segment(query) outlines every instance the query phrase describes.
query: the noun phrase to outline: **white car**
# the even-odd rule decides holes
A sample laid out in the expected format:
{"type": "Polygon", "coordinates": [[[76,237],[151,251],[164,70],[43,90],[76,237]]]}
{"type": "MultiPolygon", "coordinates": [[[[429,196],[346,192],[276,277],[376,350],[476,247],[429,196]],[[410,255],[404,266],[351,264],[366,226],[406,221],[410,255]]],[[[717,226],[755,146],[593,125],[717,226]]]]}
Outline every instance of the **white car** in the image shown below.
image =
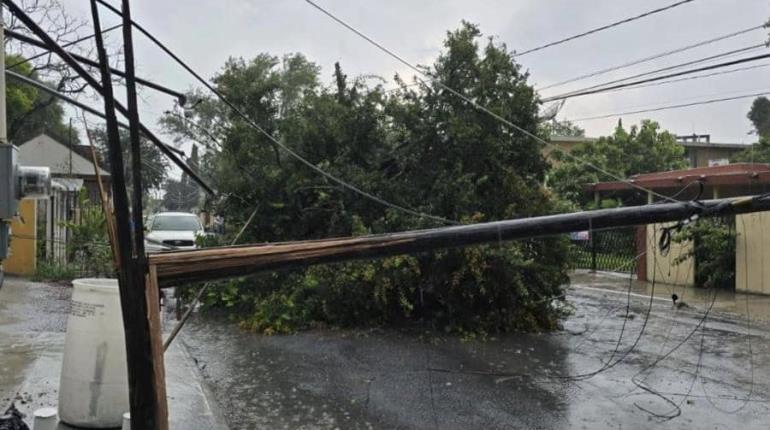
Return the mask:
{"type": "Polygon", "coordinates": [[[196,237],[205,235],[204,229],[200,221],[196,215],[182,212],[162,212],[148,217],[146,225],[145,242],[145,253],[153,253],[172,250],[187,250],[196,248],[196,237]]]}

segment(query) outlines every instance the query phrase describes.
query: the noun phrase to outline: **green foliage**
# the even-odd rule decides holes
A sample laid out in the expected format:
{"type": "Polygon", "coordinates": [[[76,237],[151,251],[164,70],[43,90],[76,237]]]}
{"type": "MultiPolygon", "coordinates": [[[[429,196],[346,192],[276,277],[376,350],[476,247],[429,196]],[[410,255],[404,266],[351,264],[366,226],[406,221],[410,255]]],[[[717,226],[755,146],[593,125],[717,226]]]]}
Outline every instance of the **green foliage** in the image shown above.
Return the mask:
{"type": "Polygon", "coordinates": [[[736,235],[732,220],[728,223],[721,219],[701,219],[696,223],[688,226],[675,236],[673,240],[678,243],[689,242],[694,244],[688,252],[678,257],[673,263],[678,265],[691,258],[695,260],[695,284],[700,287],[733,289],[735,284],[735,269],[736,235]]]}
{"type": "MultiPolygon", "coordinates": [[[[150,190],[161,188],[167,175],[169,165],[165,157],[155,145],[148,140],[143,138],[140,142],[141,159],[142,169],[142,182],[144,199],[148,198],[150,190]]],[[[123,157],[124,167],[124,172],[126,183],[129,189],[129,197],[131,194],[131,186],[133,179],[133,172],[130,147],[130,135],[128,130],[120,128],[120,143],[123,157]]],[[[107,133],[104,127],[90,130],[94,143],[100,154],[100,159],[104,167],[109,171],[110,169],[107,141],[107,133]]]]}
{"type": "Polygon", "coordinates": [[[33,281],[42,282],[46,281],[49,282],[70,281],[76,277],[76,272],[74,267],[69,265],[63,265],[53,261],[43,260],[38,262],[34,273],[31,278],[33,281]]]}
{"type": "Polygon", "coordinates": [[[759,137],[758,141],[747,148],[731,157],[732,162],[770,163],[770,99],[763,97],[757,97],[754,101],[750,110],[747,116],[751,121],[754,127],[756,133],[759,137]]]}
{"type": "MultiPolygon", "coordinates": [[[[6,82],[7,130],[9,140],[16,144],[20,144],[43,133],[47,134],[60,142],[69,142],[71,137],[74,144],[78,144],[78,138],[76,132],[70,136],[68,124],[63,121],[64,111],[57,99],[29,85],[9,77],[6,82]]],[[[38,76],[29,63],[24,63],[11,69],[15,72],[44,83],[38,76]]],[[[11,66],[24,59],[20,56],[6,54],[6,64],[11,66]]],[[[53,84],[45,84],[55,88],[53,84]]]]}
{"type": "MultiPolygon", "coordinates": [[[[634,126],[627,132],[620,122],[612,136],[602,137],[595,142],[579,144],[570,152],[573,156],[597,166],[619,178],[626,178],[636,174],[685,168],[687,164],[684,155],[684,148],[676,143],[676,137],[667,131],[663,131],[657,122],[643,120],[640,127],[634,126]]],[[[554,189],[561,197],[587,207],[592,198],[583,190],[587,184],[599,182],[616,180],[587,167],[582,163],[555,151],[554,156],[559,163],[551,172],[549,179],[554,189]]]]}
{"type": "Polygon", "coordinates": [[[63,223],[69,229],[70,235],[67,245],[68,260],[72,266],[78,266],[84,269],[92,276],[114,276],[114,269],[112,263],[112,254],[107,234],[106,219],[101,207],[90,204],[85,188],[79,194],[80,220],[63,223]]]}
{"type": "MultiPolygon", "coordinates": [[[[162,203],[163,208],[170,211],[179,211],[188,212],[200,206],[201,195],[201,191],[198,185],[184,172],[180,180],[168,179],[165,184],[165,192],[163,196],[162,203]]],[[[191,156],[187,161],[189,166],[195,171],[199,170],[198,146],[193,146],[191,156]]]]}
{"type": "MultiPolygon", "coordinates": [[[[553,213],[566,209],[542,185],[548,167],[537,141],[502,127],[499,123],[443,90],[437,83],[404,84],[397,91],[387,92],[372,78],[349,79],[337,64],[332,85],[324,88],[318,81],[319,67],[297,54],[279,58],[263,54],[251,60],[231,59],[214,81],[220,91],[259,124],[313,164],[365,190],[403,206],[468,223],[553,213]]],[[[241,279],[214,285],[204,303],[240,314],[245,328],[266,333],[283,333],[320,324],[351,326],[423,321],[454,332],[493,332],[517,330],[548,330],[557,326],[567,269],[567,243],[561,239],[545,239],[430,253],[422,255],[314,267],[241,279]]],[[[255,218],[240,240],[255,243],[355,235],[434,227],[438,222],[378,205],[327,180],[290,157],[213,99],[205,98],[187,117],[203,126],[193,127],[186,119],[171,114],[162,120],[166,130],[179,138],[206,141],[216,135],[222,146],[222,151],[206,151],[201,157],[201,167],[224,197],[215,203],[215,212],[226,216],[229,236],[235,235],[259,202],[255,218]]],[[[538,133],[538,102],[525,74],[504,46],[489,40],[482,46],[479,28],[467,23],[447,35],[443,52],[429,71],[443,84],[456,88],[532,133],[538,133]]]]}
{"type": "Polygon", "coordinates": [[[766,137],[761,137],[758,141],[742,151],[735,154],[731,157],[731,162],[739,162],[762,163],[770,163],[770,138],[766,137]]]}
{"type": "Polygon", "coordinates": [[[763,96],[755,99],[747,116],[749,118],[753,125],[757,134],[766,139],[770,138],[770,99],[763,96]]]}
{"type": "Polygon", "coordinates": [[[554,120],[542,123],[541,126],[541,133],[545,138],[562,137],[584,137],[586,133],[584,129],[567,120],[558,121],[554,120]]]}

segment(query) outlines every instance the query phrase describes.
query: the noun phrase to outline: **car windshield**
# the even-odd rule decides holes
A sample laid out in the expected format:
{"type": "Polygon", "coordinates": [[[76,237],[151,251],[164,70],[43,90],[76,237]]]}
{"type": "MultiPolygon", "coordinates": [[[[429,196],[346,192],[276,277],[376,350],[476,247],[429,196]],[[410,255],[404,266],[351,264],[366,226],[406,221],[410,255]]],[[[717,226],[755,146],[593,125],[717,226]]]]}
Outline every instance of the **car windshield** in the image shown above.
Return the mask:
{"type": "Polygon", "coordinates": [[[156,231],[197,231],[202,229],[198,219],[194,216],[190,215],[167,215],[165,216],[156,216],[153,221],[151,226],[151,230],[156,231]]]}

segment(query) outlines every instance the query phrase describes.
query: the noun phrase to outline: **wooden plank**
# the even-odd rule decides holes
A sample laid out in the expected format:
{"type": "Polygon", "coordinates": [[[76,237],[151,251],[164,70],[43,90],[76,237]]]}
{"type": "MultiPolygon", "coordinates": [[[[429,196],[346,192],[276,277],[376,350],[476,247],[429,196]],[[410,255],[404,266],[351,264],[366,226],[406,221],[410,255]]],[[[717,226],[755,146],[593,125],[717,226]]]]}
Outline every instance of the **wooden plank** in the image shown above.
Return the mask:
{"type": "Polygon", "coordinates": [[[147,317],[150,331],[151,345],[151,350],[154,374],[155,385],[155,393],[157,408],[156,428],[160,430],[168,430],[168,410],[165,377],[164,354],[162,334],[160,299],[156,266],[149,266],[146,281],[146,291],[147,317]]]}
{"type": "Polygon", "coordinates": [[[379,235],[233,247],[226,247],[156,254],[149,256],[150,264],[157,266],[160,287],[182,282],[208,280],[247,275],[263,271],[365,258],[378,258],[392,255],[430,251],[443,248],[458,247],[566,233],[591,229],[603,229],[682,220],[697,214],[714,216],[770,210],[770,199],[737,198],[694,202],[669,203],[545,216],[379,235]]]}
{"type": "Polygon", "coordinates": [[[102,179],[95,146],[86,120],[85,113],[82,115],[87,138],[89,142],[94,170],[102,207],[105,217],[105,221],[113,257],[113,267],[118,271],[120,258],[119,252],[120,250],[117,243],[117,235],[115,223],[114,213],[110,204],[102,179]]]}

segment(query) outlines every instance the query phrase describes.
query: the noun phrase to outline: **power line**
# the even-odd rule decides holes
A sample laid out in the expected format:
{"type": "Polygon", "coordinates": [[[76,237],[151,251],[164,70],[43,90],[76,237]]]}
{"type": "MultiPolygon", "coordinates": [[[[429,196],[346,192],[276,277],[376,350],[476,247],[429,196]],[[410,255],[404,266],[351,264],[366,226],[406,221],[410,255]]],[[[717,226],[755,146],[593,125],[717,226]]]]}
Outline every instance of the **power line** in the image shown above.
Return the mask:
{"type": "MultiPolygon", "coordinates": [[[[218,90],[196,72],[161,42],[139,24],[132,20],[132,25],[147,37],[224,103],[251,127],[263,135],[274,144],[298,161],[329,180],[372,201],[393,209],[419,217],[430,219],[448,224],[459,225],[459,222],[422,212],[393,203],[359,188],[325,171],[300,155],[277,139],[248,116],[230,101],[218,90]]],[[[103,0],[94,0],[119,16],[123,15],[119,10],[103,0]]]]}
{"type": "Polygon", "coordinates": [[[614,66],[588,73],[572,78],[542,87],[537,89],[540,91],[564,85],[570,83],[605,74],[609,72],[623,69],[632,66],[640,64],[696,48],[704,46],[740,35],[753,31],[764,28],[764,24],[752,27],[693,44],[667,51],[619,65],[614,66]]]}
{"type": "Polygon", "coordinates": [[[533,48],[524,51],[520,53],[513,54],[514,57],[522,56],[534,52],[558,45],[599,32],[627,23],[655,14],[666,11],[691,2],[694,0],[683,0],[664,7],[645,12],[641,14],[618,21],[571,36],[533,48]]]}
{"type": "MultiPolygon", "coordinates": [[[[41,82],[19,73],[6,69],[5,73],[7,76],[45,92],[50,95],[75,106],[86,112],[106,120],[105,114],[100,111],[85,104],[73,98],[59,92],[41,82]]],[[[170,145],[160,142],[165,148],[178,154],[184,156],[184,152],[170,145]]],[[[118,120],[118,126],[127,129],[128,125],[118,120]]]]}
{"type": "Polygon", "coordinates": [[[698,68],[650,78],[641,80],[618,84],[616,85],[569,93],[564,95],[546,98],[541,101],[547,102],[594,94],[618,89],[622,88],[635,86],[641,84],[658,81],[674,77],[731,66],[734,65],[770,58],[770,53],[751,57],[747,57],[731,61],[698,68]]]}
{"type": "MultiPolygon", "coordinates": [[[[6,69],[11,69],[18,66],[26,63],[38,58],[42,57],[51,53],[50,50],[44,50],[46,51],[37,54],[25,59],[19,61],[6,67],[6,69]]],[[[68,43],[61,45],[62,48],[64,48],[77,44],[81,42],[95,37],[95,34],[90,34],[92,35],[85,36],[68,43]]],[[[101,34],[103,34],[122,27],[122,24],[118,24],[111,27],[104,29],[101,34]]]]}
{"type": "Polygon", "coordinates": [[[762,49],[767,46],[763,43],[748,46],[697,59],[640,73],[625,77],[593,85],[576,90],[569,91],[556,96],[552,96],[548,98],[560,97],[574,94],[580,92],[598,88],[602,88],[614,84],[624,82],[629,80],[657,74],[667,71],[679,69],[691,65],[698,64],[725,57],[731,57],[740,53],[744,53],[762,49]]]}
{"type": "Polygon", "coordinates": [[[500,115],[464,95],[440,81],[427,71],[416,66],[406,60],[402,57],[371,38],[321,6],[310,0],[304,1],[331,19],[363,39],[418,74],[415,78],[427,86],[427,82],[418,76],[424,76],[451,94],[467,103],[476,109],[488,115],[497,121],[548,147],[579,163],[605,175],[610,178],[624,183],[637,190],[646,192],[669,201],[677,201],[669,197],[643,187],[633,182],[623,178],[574,155],[555,144],[544,139],[506,119],[500,115]]]}
{"type": "Polygon", "coordinates": [[[659,82],[645,84],[612,90],[610,92],[620,91],[628,89],[637,89],[658,86],[679,82],[699,79],[745,71],[768,67],[770,63],[763,64],[739,68],[719,72],[715,72],[707,74],[688,77],[659,82]]]}
{"type": "Polygon", "coordinates": [[[656,108],[623,112],[599,115],[595,116],[572,119],[570,121],[575,122],[609,118],[611,117],[636,114],[683,108],[729,101],[762,96],[770,94],[770,91],[757,93],[741,95],[737,96],[713,99],[689,103],[670,105],[656,108]]]}

